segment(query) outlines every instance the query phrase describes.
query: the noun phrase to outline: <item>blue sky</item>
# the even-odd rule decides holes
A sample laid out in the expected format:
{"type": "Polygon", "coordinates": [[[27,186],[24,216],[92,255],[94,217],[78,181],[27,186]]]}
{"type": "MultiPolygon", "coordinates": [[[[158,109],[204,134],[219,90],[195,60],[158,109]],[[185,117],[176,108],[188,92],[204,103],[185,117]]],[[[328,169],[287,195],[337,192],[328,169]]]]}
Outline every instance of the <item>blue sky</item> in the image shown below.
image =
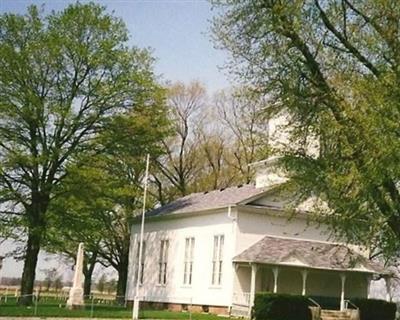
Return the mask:
{"type": "MultiPolygon", "coordinates": [[[[121,17],[126,23],[131,35],[131,44],[141,47],[149,47],[153,49],[153,55],[157,60],[155,67],[156,73],[162,76],[163,80],[188,82],[192,80],[199,80],[203,82],[211,93],[229,86],[227,78],[218,67],[223,66],[226,55],[221,51],[214,49],[209,33],[210,21],[214,13],[209,2],[205,0],[111,0],[107,1],[94,1],[104,5],[117,16],[121,17]]],[[[73,1],[50,0],[46,1],[10,0],[0,0],[0,13],[8,12],[19,13],[24,13],[29,4],[44,5],[46,11],[55,10],[60,10],[73,1]]],[[[11,259],[7,259],[2,270],[3,276],[21,276],[22,263],[16,263],[11,259]]],[[[38,267],[39,279],[41,275],[40,270],[58,265],[58,262],[51,263],[42,256],[38,267]]],[[[10,249],[10,244],[2,244],[0,248],[0,253],[4,253],[10,249]]]]}
{"type": "MultiPolygon", "coordinates": [[[[104,5],[117,16],[121,17],[127,25],[131,35],[131,43],[140,47],[151,47],[153,51],[153,56],[157,58],[155,68],[157,73],[162,75],[165,80],[188,82],[194,79],[202,81],[211,92],[227,87],[229,83],[223,71],[219,70],[218,66],[223,66],[226,55],[221,51],[214,48],[210,38],[210,20],[214,13],[208,0],[109,0],[107,1],[94,1],[104,5]]],[[[24,0],[0,0],[0,12],[7,12],[24,13],[29,4],[44,5],[46,10],[59,10],[74,1],[51,0],[46,1],[24,0]]]]}

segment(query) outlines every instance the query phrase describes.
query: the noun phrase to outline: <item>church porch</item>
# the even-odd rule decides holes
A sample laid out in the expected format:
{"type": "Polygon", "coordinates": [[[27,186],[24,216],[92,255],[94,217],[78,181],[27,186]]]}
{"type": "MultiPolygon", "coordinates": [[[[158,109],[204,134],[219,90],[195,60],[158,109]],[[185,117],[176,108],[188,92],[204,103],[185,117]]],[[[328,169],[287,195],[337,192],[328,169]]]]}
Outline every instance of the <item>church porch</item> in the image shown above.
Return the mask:
{"type": "Polygon", "coordinates": [[[308,296],[318,301],[318,297],[337,298],[340,303],[337,309],[345,310],[347,301],[353,298],[368,298],[370,283],[372,279],[369,273],[323,270],[295,266],[279,265],[272,265],[252,263],[248,264],[240,263],[235,263],[235,269],[234,292],[232,302],[232,307],[249,311],[253,304],[255,293],[260,292],[266,292],[288,294],[308,296]]]}
{"type": "Polygon", "coordinates": [[[368,298],[371,280],[374,275],[387,276],[381,266],[369,261],[366,257],[344,245],[317,241],[266,236],[262,239],[238,255],[233,260],[235,273],[232,302],[232,310],[241,310],[249,315],[256,292],[282,293],[307,296],[316,299],[330,298],[338,302],[337,309],[345,311],[347,301],[353,298],[368,298]]]}

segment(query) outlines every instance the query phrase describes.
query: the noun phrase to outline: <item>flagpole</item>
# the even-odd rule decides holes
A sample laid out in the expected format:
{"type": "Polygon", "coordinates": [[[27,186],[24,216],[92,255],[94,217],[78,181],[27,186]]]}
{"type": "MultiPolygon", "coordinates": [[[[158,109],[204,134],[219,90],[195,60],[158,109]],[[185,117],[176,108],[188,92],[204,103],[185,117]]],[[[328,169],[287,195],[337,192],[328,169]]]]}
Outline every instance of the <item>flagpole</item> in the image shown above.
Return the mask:
{"type": "Polygon", "coordinates": [[[147,188],[148,184],[149,164],[149,154],[147,154],[146,161],[146,166],[144,182],[143,205],[142,210],[141,227],[140,232],[139,251],[139,255],[137,263],[138,263],[138,271],[136,281],[135,297],[134,298],[133,309],[132,320],[139,320],[139,306],[140,298],[139,294],[141,274],[143,272],[142,267],[142,263],[143,247],[144,227],[146,207],[147,188]]]}

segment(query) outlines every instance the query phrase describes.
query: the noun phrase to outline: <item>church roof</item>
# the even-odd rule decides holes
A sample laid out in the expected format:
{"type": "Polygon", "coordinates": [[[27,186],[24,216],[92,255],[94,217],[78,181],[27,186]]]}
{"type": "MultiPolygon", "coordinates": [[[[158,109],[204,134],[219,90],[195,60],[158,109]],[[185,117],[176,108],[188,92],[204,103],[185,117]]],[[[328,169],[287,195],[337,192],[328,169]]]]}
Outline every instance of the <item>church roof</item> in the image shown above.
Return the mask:
{"type": "Polygon", "coordinates": [[[235,262],[247,262],[275,265],[281,265],[301,267],[327,270],[346,271],[353,271],[369,273],[384,273],[382,266],[369,260],[362,255],[356,252],[345,245],[307,240],[283,238],[267,236],[262,239],[238,255],[232,260],[235,262]]]}
{"type": "Polygon", "coordinates": [[[147,212],[146,216],[150,217],[157,216],[185,213],[194,212],[218,208],[225,207],[242,203],[264,193],[265,189],[261,188],[257,188],[253,185],[247,184],[234,187],[225,188],[208,192],[194,193],[178,199],[170,203],[147,212]]]}

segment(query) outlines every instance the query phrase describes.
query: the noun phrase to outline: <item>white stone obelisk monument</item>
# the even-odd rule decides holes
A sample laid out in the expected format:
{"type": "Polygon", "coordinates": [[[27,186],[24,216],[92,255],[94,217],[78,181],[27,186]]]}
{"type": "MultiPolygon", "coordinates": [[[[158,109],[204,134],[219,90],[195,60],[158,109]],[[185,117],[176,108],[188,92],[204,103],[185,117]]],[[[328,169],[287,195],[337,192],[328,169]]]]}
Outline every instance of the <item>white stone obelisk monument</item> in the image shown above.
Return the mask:
{"type": "Polygon", "coordinates": [[[83,287],[83,282],[84,278],[83,271],[84,247],[84,243],[80,243],[78,249],[77,257],[76,261],[75,270],[73,281],[73,285],[71,289],[69,294],[69,298],[67,302],[67,308],[72,309],[76,308],[80,308],[84,306],[83,287]]]}

